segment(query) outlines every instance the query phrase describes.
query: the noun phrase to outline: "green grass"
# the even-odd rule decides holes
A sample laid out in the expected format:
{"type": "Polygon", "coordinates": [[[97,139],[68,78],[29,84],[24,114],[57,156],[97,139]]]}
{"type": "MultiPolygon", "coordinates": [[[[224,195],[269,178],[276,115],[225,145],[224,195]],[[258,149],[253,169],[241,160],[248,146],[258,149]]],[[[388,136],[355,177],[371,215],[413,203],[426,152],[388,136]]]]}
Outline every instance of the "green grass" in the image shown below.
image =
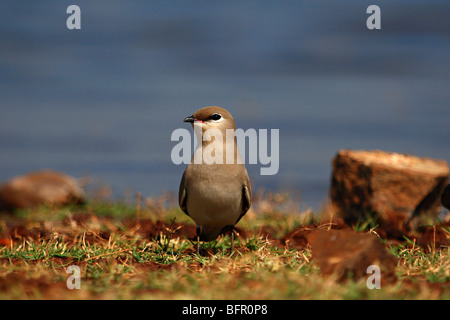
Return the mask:
{"type": "MultiPolygon", "coordinates": [[[[91,203],[84,206],[60,209],[42,208],[20,212],[18,216],[7,216],[0,223],[0,234],[5,234],[14,224],[23,226],[27,232],[14,235],[12,243],[0,246],[0,299],[450,299],[450,253],[448,247],[429,252],[408,239],[403,242],[391,244],[386,242],[387,250],[399,260],[396,271],[399,280],[378,290],[368,290],[364,279],[339,282],[332,277],[326,277],[321,274],[310,247],[298,249],[283,246],[277,239],[299,226],[315,224],[320,226],[321,220],[308,212],[282,212],[278,210],[260,210],[243,218],[238,227],[246,231],[235,241],[235,251],[230,254],[230,235],[222,236],[216,241],[201,244],[201,254],[196,254],[195,245],[184,235],[179,237],[179,232],[194,224],[177,208],[159,209],[157,214],[150,208],[137,208],[118,203],[91,203]],[[69,265],[78,265],[81,270],[81,290],[69,290],[65,284],[69,276],[66,272],[69,265]],[[136,226],[145,221],[164,221],[164,227],[156,234],[148,235],[136,226]],[[271,238],[263,232],[264,228],[272,230],[271,238]],[[137,222],[130,226],[129,220],[137,222]]],[[[377,227],[372,221],[352,226],[357,232],[370,232],[377,227]]]]}

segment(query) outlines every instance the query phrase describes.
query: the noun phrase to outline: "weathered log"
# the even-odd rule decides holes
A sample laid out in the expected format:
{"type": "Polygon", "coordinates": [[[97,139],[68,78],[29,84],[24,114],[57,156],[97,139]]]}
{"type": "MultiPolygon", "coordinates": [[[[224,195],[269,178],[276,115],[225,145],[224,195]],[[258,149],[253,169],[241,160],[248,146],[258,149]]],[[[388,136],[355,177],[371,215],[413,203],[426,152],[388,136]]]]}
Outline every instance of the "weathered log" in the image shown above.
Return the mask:
{"type": "Polygon", "coordinates": [[[427,158],[421,158],[409,155],[379,151],[372,151],[340,150],[333,160],[333,171],[331,181],[330,196],[333,204],[346,221],[355,221],[368,217],[377,217],[386,223],[396,226],[400,229],[415,218],[426,214],[432,217],[436,216],[439,210],[441,193],[448,181],[449,169],[446,161],[427,158]]]}

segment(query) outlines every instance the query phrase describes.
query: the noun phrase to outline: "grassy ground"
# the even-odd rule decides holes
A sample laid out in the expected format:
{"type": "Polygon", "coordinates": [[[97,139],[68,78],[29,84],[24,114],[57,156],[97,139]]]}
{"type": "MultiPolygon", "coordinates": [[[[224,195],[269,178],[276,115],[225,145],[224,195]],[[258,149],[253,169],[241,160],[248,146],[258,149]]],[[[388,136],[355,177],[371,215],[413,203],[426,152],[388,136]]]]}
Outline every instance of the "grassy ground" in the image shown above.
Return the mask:
{"type": "MultiPolygon", "coordinates": [[[[162,206],[156,206],[154,202],[142,207],[126,206],[119,203],[90,203],[83,207],[58,209],[42,208],[19,213],[14,216],[2,216],[0,226],[0,299],[450,299],[450,252],[448,247],[421,247],[411,240],[392,242],[386,241],[386,247],[398,260],[396,271],[398,280],[379,289],[368,290],[365,279],[338,282],[332,277],[322,276],[309,246],[299,248],[279,240],[287,233],[302,225],[314,225],[319,228],[329,228],[329,221],[323,222],[309,211],[297,212],[288,208],[275,208],[271,203],[260,203],[256,210],[245,216],[239,224],[240,235],[235,245],[235,251],[230,255],[230,235],[222,236],[218,241],[203,244],[200,254],[196,253],[195,246],[188,238],[195,234],[193,223],[178,208],[166,209],[162,206]],[[80,267],[80,289],[68,290],[67,281],[71,274],[65,272],[72,264],[80,267]]],[[[359,224],[352,227],[360,232],[376,232],[376,228],[359,224]]],[[[450,232],[446,229],[447,240],[450,232]]]]}

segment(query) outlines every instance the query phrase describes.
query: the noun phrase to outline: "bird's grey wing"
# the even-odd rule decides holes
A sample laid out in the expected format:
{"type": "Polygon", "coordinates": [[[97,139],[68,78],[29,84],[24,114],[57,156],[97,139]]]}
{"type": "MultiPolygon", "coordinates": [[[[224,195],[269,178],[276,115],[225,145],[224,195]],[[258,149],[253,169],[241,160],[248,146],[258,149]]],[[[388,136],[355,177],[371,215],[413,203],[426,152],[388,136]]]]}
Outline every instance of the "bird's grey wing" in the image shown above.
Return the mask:
{"type": "Polygon", "coordinates": [[[181,209],[185,214],[189,216],[189,214],[187,210],[186,201],[187,198],[186,193],[185,182],[186,184],[186,170],[183,174],[180,184],[179,191],[179,195],[178,199],[179,201],[179,205],[181,209]]]}
{"type": "Polygon", "coordinates": [[[235,224],[237,224],[240,220],[247,212],[249,209],[251,205],[252,192],[250,182],[247,174],[246,177],[245,182],[242,188],[242,197],[243,203],[241,215],[240,215],[235,224]]]}

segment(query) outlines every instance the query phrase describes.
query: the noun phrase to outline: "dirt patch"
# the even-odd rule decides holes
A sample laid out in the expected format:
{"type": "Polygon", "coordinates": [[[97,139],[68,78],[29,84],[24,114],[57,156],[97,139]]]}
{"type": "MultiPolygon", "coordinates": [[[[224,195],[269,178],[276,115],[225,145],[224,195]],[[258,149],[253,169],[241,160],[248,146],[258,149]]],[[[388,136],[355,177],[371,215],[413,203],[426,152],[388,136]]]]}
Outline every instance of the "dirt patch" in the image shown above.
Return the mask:
{"type": "Polygon", "coordinates": [[[63,294],[67,294],[68,289],[66,283],[60,281],[58,282],[52,281],[51,277],[47,276],[31,277],[25,272],[15,271],[17,272],[12,272],[0,277],[0,292],[6,292],[13,290],[19,293],[23,299],[33,298],[48,299],[60,299],[63,294]]]}
{"type": "MultiPolygon", "coordinates": [[[[52,232],[49,230],[41,223],[40,226],[31,226],[23,221],[21,220],[13,220],[5,223],[6,228],[4,232],[0,236],[1,239],[9,239],[13,241],[18,240],[22,240],[22,239],[38,241],[51,237],[52,232]]],[[[5,240],[2,242],[8,244],[8,241],[5,240]]]]}
{"type": "Polygon", "coordinates": [[[165,271],[163,270],[169,271],[179,267],[177,263],[165,264],[161,264],[153,261],[149,261],[147,262],[139,263],[135,263],[134,266],[137,270],[144,272],[148,272],[165,271]]]}
{"type": "Polygon", "coordinates": [[[173,237],[185,237],[187,238],[194,237],[195,233],[195,226],[182,224],[181,223],[169,222],[160,220],[154,221],[150,219],[127,219],[123,221],[125,228],[129,229],[134,230],[134,232],[146,238],[151,239],[158,238],[161,234],[165,235],[169,235],[173,237]]]}
{"type": "MultiPolygon", "coordinates": [[[[260,227],[253,233],[247,232],[247,234],[252,235],[258,235],[269,240],[273,240],[276,239],[274,235],[275,235],[277,231],[274,227],[265,225],[260,227]]],[[[237,230],[241,230],[240,228],[237,230]]]]}

